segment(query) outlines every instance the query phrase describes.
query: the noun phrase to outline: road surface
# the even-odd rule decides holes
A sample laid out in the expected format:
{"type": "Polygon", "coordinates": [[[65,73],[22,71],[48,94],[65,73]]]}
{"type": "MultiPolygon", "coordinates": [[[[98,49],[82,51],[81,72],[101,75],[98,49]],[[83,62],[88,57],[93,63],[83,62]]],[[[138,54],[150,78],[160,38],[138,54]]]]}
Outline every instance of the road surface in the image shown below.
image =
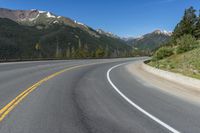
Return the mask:
{"type": "Polygon", "coordinates": [[[143,59],[141,58],[131,58],[127,59],[90,60],[49,61],[33,62],[11,63],[6,63],[0,64],[0,120],[0,133],[145,133],[161,133],[176,132],[195,133],[200,132],[200,109],[199,105],[193,104],[158,90],[147,84],[143,84],[133,75],[128,72],[125,66],[128,64],[143,59]],[[28,89],[33,90],[25,92],[28,89]]]}

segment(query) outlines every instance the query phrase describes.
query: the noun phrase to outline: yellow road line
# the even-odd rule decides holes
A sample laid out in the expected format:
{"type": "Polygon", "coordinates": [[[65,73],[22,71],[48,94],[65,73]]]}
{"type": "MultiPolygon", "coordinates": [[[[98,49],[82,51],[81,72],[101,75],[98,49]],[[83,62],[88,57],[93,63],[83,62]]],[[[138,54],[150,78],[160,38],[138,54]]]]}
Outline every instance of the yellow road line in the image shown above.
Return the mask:
{"type": "Polygon", "coordinates": [[[21,93],[15,98],[0,110],[0,123],[16,106],[25,98],[33,91],[39,86],[43,83],[48,80],[65,72],[70,70],[82,67],[92,65],[99,64],[101,63],[90,63],[92,64],[80,65],[68,68],[62,70],[52,74],[48,76],[37,82],[30,87],[26,89],[26,90],[21,93]]]}

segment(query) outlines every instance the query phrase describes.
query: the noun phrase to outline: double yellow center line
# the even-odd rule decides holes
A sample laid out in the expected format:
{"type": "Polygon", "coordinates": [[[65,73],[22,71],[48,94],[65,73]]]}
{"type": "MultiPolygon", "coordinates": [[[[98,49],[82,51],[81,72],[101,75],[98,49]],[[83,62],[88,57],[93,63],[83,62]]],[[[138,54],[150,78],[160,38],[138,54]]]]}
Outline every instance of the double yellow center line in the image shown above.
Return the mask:
{"type": "Polygon", "coordinates": [[[43,83],[48,80],[65,72],[70,70],[86,66],[98,64],[100,63],[93,63],[91,64],[81,65],[75,66],[68,68],[62,70],[52,74],[48,76],[37,82],[31,86],[21,93],[15,98],[0,110],[0,123],[16,106],[25,98],[33,91],[39,86],[43,83]]]}

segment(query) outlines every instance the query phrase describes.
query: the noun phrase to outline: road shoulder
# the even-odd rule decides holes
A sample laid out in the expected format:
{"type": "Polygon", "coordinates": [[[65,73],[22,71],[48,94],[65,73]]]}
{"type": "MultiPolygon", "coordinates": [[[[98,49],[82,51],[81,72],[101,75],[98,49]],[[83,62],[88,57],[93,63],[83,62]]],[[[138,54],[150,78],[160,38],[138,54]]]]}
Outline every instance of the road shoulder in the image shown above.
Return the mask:
{"type": "Polygon", "coordinates": [[[174,96],[178,97],[182,99],[193,103],[198,104],[200,105],[200,90],[196,88],[188,86],[182,85],[182,84],[171,81],[153,74],[145,70],[142,66],[143,62],[142,61],[138,61],[127,65],[126,68],[128,71],[130,73],[140,82],[144,85],[147,86],[151,86],[159,90],[174,96]]]}

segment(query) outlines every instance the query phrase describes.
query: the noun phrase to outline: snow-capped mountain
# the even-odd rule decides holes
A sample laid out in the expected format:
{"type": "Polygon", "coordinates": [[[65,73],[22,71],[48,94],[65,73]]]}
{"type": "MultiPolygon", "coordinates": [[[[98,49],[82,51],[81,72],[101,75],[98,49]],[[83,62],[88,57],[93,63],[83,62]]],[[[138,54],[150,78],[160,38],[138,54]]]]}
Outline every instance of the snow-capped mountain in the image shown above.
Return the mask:
{"type": "Polygon", "coordinates": [[[105,35],[109,37],[120,39],[120,37],[110,32],[107,32],[101,29],[97,29],[96,31],[100,34],[105,35]]]}
{"type": "Polygon", "coordinates": [[[128,38],[123,39],[130,45],[139,49],[144,50],[150,50],[150,51],[155,49],[159,47],[163,44],[167,42],[171,36],[172,34],[172,32],[169,32],[165,30],[156,30],[152,32],[144,35],[142,36],[137,37],[133,38],[134,37],[128,38]]]}
{"type": "MultiPolygon", "coordinates": [[[[2,8],[0,8],[0,18],[8,18],[14,21],[19,22],[26,22],[24,21],[30,22],[31,25],[34,21],[35,24],[39,19],[40,18],[42,17],[48,19],[52,19],[57,20],[55,19],[60,19],[60,17],[53,14],[49,12],[37,10],[36,9],[28,10],[13,10],[2,8]]],[[[51,22],[50,20],[49,23],[51,22]]]]}
{"type": "Polygon", "coordinates": [[[121,38],[126,41],[135,40],[140,40],[144,38],[145,36],[154,34],[157,35],[162,35],[171,36],[172,34],[172,32],[165,30],[156,30],[150,33],[148,33],[144,35],[136,37],[127,37],[121,38]]]}
{"type": "Polygon", "coordinates": [[[0,44],[1,52],[0,54],[2,59],[17,58],[23,58],[27,59],[31,58],[62,58],[60,59],[69,58],[76,58],[111,57],[118,57],[132,54],[132,50],[130,46],[125,42],[115,38],[101,34],[95,30],[88,26],[82,23],[63,16],[59,16],[47,11],[42,11],[34,9],[30,10],[12,10],[8,9],[0,8],[0,44]],[[107,52],[99,52],[99,50],[103,50],[107,52]],[[40,46],[40,49],[36,48],[36,46],[40,46]]]}
{"type": "Polygon", "coordinates": [[[151,33],[157,34],[161,34],[169,36],[173,35],[171,34],[173,33],[165,30],[156,30],[153,32],[151,33]]]}
{"type": "Polygon", "coordinates": [[[18,23],[25,25],[33,26],[36,25],[43,25],[45,28],[49,26],[49,25],[56,24],[61,24],[68,25],[68,26],[81,28],[83,30],[97,37],[100,37],[94,32],[96,31],[91,30],[91,28],[84,24],[71,19],[66,17],[56,15],[50,12],[46,11],[41,11],[36,9],[26,10],[13,10],[2,8],[0,8],[0,18],[7,18],[12,20],[18,23]]]}

